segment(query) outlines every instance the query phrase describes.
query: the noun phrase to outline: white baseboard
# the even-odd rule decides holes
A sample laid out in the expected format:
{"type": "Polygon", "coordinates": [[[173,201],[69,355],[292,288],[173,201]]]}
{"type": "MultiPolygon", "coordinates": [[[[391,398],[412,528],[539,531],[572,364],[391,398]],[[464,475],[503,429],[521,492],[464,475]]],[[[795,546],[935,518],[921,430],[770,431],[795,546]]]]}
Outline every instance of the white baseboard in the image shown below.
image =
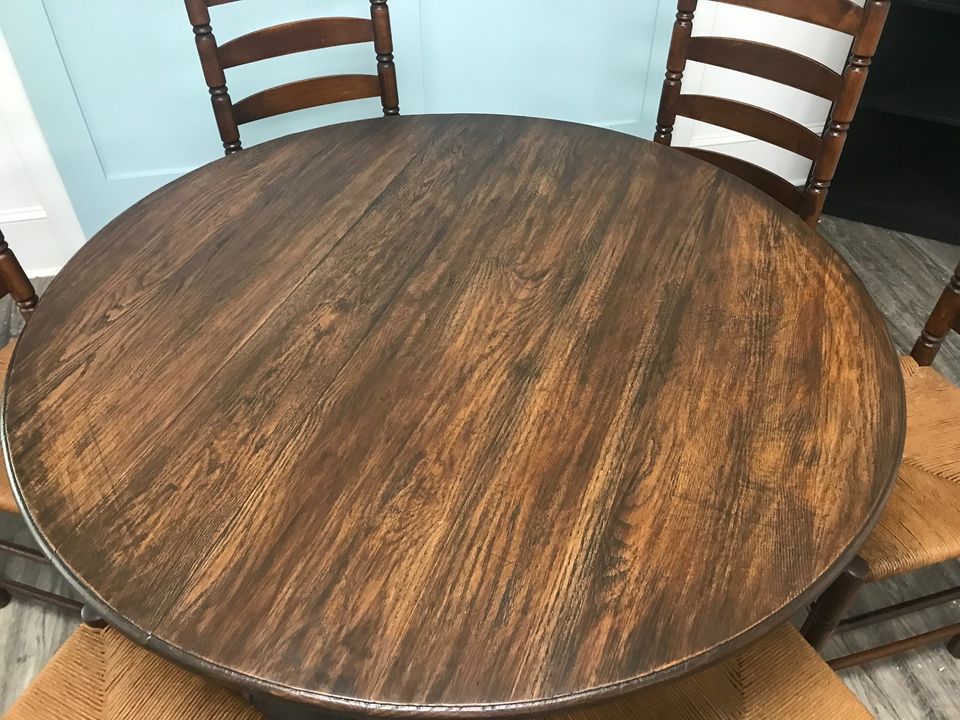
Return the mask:
{"type": "Polygon", "coordinates": [[[2,179],[5,187],[0,202],[11,203],[11,207],[0,207],[0,228],[29,276],[36,277],[54,274],[86,240],[32,109],[3,35],[0,30],[0,95],[4,96],[0,108],[0,139],[4,150],[2,179]]]}
{"type": "Polygon", "coordinates": [[[61,269],[67,258],[56,236],[55,227],[43,209],[39,207],[0,209],[0,229],[29,277],[45,277],[54,275],[61,269]]]}
{"type": "Polygon", "coordinates": [[[47,220],[47,214],[43,207],[38,205],[6,209],[0,209],[0,229],[11,224],[20,222],[40,220],[47,220]]]}
{"type": "Polygon", "coordinates": [[[30,272],[28,272],[28,276],[32,279],[45,278],[51,278],[58,275],[63,266],[54,266],[56,267],[35,268],[30,272]]]}

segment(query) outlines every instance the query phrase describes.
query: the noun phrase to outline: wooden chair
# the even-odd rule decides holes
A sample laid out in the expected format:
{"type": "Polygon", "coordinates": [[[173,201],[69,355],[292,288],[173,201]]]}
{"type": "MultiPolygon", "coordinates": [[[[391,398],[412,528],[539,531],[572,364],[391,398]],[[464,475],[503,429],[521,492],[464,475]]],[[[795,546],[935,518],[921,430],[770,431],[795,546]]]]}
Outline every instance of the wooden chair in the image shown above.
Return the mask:
{"type": "Polygon", "coordinates": [[[281,24],[258,30],[218,45],[211,29],[209,7],[238,0],[185,0],[188,15],[194,31],[197,48],[225,153],[229,155],[242,149],[238,126],[257,120],[297,110],[362,98],[380,97],[385,116],[399,115],[399,104],[390,20],[387,0],[371,0],[371,19],[348,17],[319,18],[281,24]],[[377,75],[341,75],[318,77],[289,83],[262,91],[234,103],[229,95],[225,75],[226,69],[278,56],[318,49],[367,42],[374,43],[378,68],[377,75]]]}
{"type": "MultiPolygon", "coordinates": [[[[38,301],[35,289],[0,231],[0,298],[10,294],[25,320],[29,319],[38,301]]],[[[7,605],[13,596],[40,601],[73,611],[80,612],[81,604],[68,598],[20,583],[0,576],[0,607],[7,605]]],[[[48,564],[46,558],[35,549],[0,539],[0,553],[38,563],[48,564]]],[[[4,469],[0,487],[0,512],[19,515],[10,484],[4,469]]],[[[0,391],[5,380],[8,366],[16,342],[15,339],[0,349],[0,391]]]]}
{"type": "MultiPolygon", "coordinates": [[[[907,402],[907,430],[903,462],[893,491],[878,523],[853,564],[813,606],[802,631],[814,647],[820,649],[834,631],[859,628],[960,598],[960,586],[846,619],[842,619],[862,584],[897,576],[960,557],[960,390],[930,366],[950,330],[960,333],[960,270],[958,266],[910,355],[901,359],[907,402]]],[[[830,661],[836,670],[881,658],[951,637],[948,649],[960,659],[960,622],[933,631],[830,661]]]]}
{"type": "MultiPolygon", "coordinates": [[[[793,629],[785,626],[729,659],[696,674],[606,704],[553,715],[558,720],[748,720],[760,717],[769,720],[821,720],[825,718],[869,720],[872,716],[793,629]]],[[[260,714],[237,696],[163,660],[111,630],[81,627],[67,642],[8,713],[4,720],[59,720],[63,718],[167,720],[264,720],[260,714]]]]}
{"type": "Polygon", "coordinates": [[[773,173],[748,162],[719,153],[690,147],[681,150],[726,170],[757,187],[813,225],[819,220],[850,126],[861,97],[871,61],[878,44],[891,0],[867,0],[863,8],[848,0],[716,0],[723,3],[752,8],[836,30],[852,36],[851,54],[841,75],[810,58],[772,45],[736,39],[704,36],[691,37],[697,0],[679,0],[654,140],[670,146],[677,115],[703,121],[755,137],[801,155],[813,162],[806,185],[801,189],[773,173]],[[792,120],[767,110],[732,100],[699,94],[680,94],[687,60],[748,73],[817,95],[834,103],[821,136],[792,120]]]}

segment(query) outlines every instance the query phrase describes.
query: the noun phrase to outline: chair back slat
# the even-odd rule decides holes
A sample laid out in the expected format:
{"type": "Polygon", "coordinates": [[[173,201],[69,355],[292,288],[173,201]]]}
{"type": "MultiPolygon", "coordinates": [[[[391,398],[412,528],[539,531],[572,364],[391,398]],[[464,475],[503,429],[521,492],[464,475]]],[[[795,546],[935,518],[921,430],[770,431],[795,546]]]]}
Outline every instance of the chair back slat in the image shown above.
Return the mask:
{"type": "MultiPolygon", "coordinates": [[[[718,37],[692,36],[697,0],[679,0],[667,63],[654,140],[665,145],[671,145],[677,115],[720,126],[778,145],[813,161],[797,212],[810,225],[818,223],[851,124],[861,97],[872,57],[876,52],[891,0],[866,0],[863,8],[847,0],[722,0],[717,1],[801,20],[852,35],[851,51],[842,74],[838,74],[815,60],[784,49],[758,42],[718,37]],[[817,95],[833,102],[822,135],[818,136],[794,121],[769,111],[732,100],[682,93],[682,83],[688,59],[757,76],[817,95]]],[[[745,179],[754,178],[758,187],[782,202],[785,191],[781,183],[770,183],[768,173],[746,169],[743,162],[718,161],[715,153],[708,154],[697,154],[745,179]]]]}
{"type": "Polygon", "coordinates": [[[259,29],[219,45],[213,33],[209,8],[238,0],[183,0],[195,35],[198,53],[225,153],[229,155],[242,150],[239,126],[252,121],[306,108],[363,98],[380,97],[384,116],[399,115],[399,99],[388,0],[369,0],[370,18],[332,17],[296,21],[259,29]],[[377,62],[377,75],[348,74],[301,80],[265,90],[234,103],[228,91],[225,69],[293,53],[358,43],[373,43],[377,62]]]}
{"type": "Polygon", "coordinates": [[[920,336],[913,348],[911,354],[918,364],[922,366],[928,366],[932,364],[942,344],[951,330],[960,334],[960,265],[958,265],[954,273],[940,297],[920,336]]]}
{"type": "Polygon", "coordinates": [[[239,37],[219,46],[221,65],[226,69],[270,58],[307,51],[351,44],[373,42],[373,21],[362,18],[338,17],[334,18],[321,18],[291,22],[264,28],[239,37]]]}
{"type": "Polygon", "coordinates": [[[374,75],[339,75],[313,78],[294,82],[265,90],[245,98],[234,105],[234,112],[238,125],[297,110],[351,100],[380,96],[380,79],[374,75]]]}
{"type": "Polygon", "coordinates": [[[820,137],[803,125],[785,117],[759,107],[724,98],[704,95],[684,94],[679,97],[675,107],[678,115],[718,125],[734,131],[743,133],[786,149],[812,160],[817,156],[820,146],[820,137]]]}
{"type": "Polygon", "coordinates": [[[841,86],[841,76],[828,67],[810,58],[779,47],[751,41],[723,37],[700,36],[691,38],[687,59],[750,74],[805,91],[832,101],[838,96],[841,86]]]}
{"type": "Polygon", "coordinates": [[[853,35],[859,28],[862,8],[849,0],[717,0],[720,2],[754,9],[791,18],[853,35]]]}
{"type": "Polygon", "coordinates": [[[699,148],[676,148],[683,152],[729,172],[764,192],[785,206],[793,212],[799,213],[803,197],[801,191],[788,181],[773,173],[750,162],[724,154],[699,148]]]}
{"type": "Polygon", "coordinates": [[[0,231],[0,296],[11,295],[24,319],[28,318],[36,307],[38,302],[38,298],[35,290],[19,261],[6,241],[2,231],[0,231]]]}

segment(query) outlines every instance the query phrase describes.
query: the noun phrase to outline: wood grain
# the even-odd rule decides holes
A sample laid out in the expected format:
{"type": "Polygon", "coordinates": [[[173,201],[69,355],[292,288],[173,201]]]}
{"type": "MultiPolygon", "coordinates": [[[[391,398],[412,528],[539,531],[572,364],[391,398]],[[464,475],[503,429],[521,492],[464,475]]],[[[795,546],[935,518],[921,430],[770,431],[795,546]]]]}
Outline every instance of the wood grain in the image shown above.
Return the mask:
{"type": "Polygon", "coordinates": [[[274,57],[311,50],[374,41],[372,21],[363,18],[347,17],[326,17],[290,22],[261,29],[223,43],[219,48],[220,60],[225,69],[274,57]]]}
{"type": "Polygon", "coordinates": [[[722,37],[699,36],[690,39],[687,59],[750,74],[805,91],[832,101],[837,97],[841,87],[841,77],[830,68],[808,57],[774,46],[746,40],[722,37]]]}
{"type": "Polygon", "coordinates": [[[734,131],[744,133],[773,144],[812,160],[816,157],[820,147],[820,139],[818,135],[796,121],[759,107],[721,97],[693,94],[682,94],[676,102],[677,114],[693,119],[717,124],[734,131]]]}
{"type": "Polygon", "coordinates": [[[381,88],[378,75],[337,75],[318,77],[292,82],[256,93],[234,104],[234,111],[238,124],[244,124],[252,121],[307,108],[351,100],[381,96],[381,88]]]}
{"type": "Polygon", "coordinates": [[[124,632],[184,664],[239,684],[353,714],[509,715],[575,704],[656,682],[723,656],[782,620],[818,593],[846,562],[873,522],[897,467],[904,425],[901,380],[882,320],[849,268],[802,221],[737,178],[669,149],[595,128],[522,118],[430,116],[334,126],[265,144],[200,169],[143,200],[88,243],[53,282],[16,348],[4,406],[5,445],[21,496],[43,544],[124,632]]]}
{"type": "Polygon", "coordinates": [[[767,170],[751,163],[732,156],[700,148],[677,148],[682,152],[710,163],[742,179],[761,190],[775,200],[794,212],[799,213],[803,200],[803,196],[800,190],[790,182],[767,170]]]}

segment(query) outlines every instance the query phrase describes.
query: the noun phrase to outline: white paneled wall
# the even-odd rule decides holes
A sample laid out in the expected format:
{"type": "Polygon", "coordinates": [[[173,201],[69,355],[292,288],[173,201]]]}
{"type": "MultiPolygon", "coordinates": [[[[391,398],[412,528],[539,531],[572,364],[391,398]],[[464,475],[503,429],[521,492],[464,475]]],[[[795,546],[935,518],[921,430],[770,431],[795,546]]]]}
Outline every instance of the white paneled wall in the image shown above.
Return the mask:
{"type": "MultiPolygon", "coordinates": [[[[701,3],[694,20],[694,35],[722,36],[763,42],[779,46],[810,57],[839,72],[843,67],[850,49],[850,36],[823,28],[741,7],[706,1],[701,3]]],[[[690,63],[684,78],[684,91],[730,98],[768,109],[802,123],[819,134],[829,111],[829,103],[824,99],[770,81],[721,68],[690,63]]],[[[804,158],[777,147],[716,126],[678,117],[674,144],[701,147],[735,156],[753,162],[769,169],[799,185],[806,181],[811,163],[804,158]]]]}
{"type": "Polygon", "coordinates": [[[2,34],[0,34],[0,228],[30,276],[53,275],[84,241],[84,236],[33,113],[2,34]]]}

